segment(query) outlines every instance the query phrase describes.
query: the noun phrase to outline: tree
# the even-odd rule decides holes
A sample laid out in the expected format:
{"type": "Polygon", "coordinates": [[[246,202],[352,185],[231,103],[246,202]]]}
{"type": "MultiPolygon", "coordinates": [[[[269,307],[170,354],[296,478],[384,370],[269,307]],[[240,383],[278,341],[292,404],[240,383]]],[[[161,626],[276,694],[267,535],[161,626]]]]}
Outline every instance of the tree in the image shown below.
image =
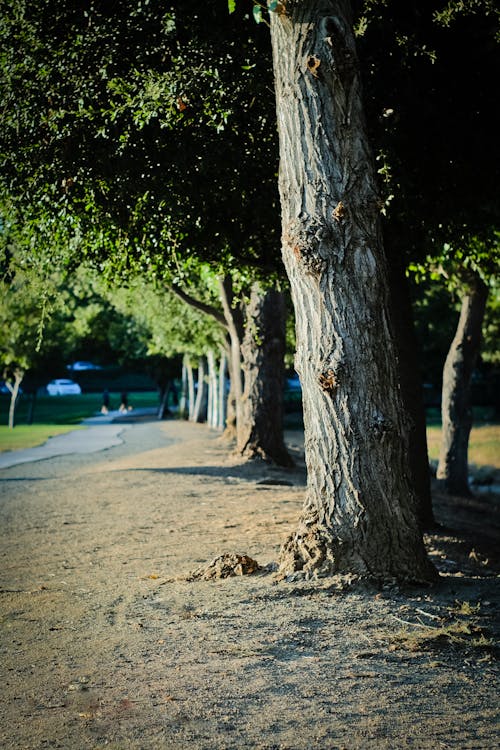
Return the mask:
{"type": "MultiPolygon", "coordinates": [[[[59,0],[48,14],[44,1],[36,0],[5,13],[0,30],[6,53],[2,63],[7,114],[1,140],[4,188],[43,233],[57,224],[68,248],[66,263],[77,263],[84,255],[115,280],[136,273],[187,289],[196,261],[210,262],[218,275],[238,277],[245,273],[250,283],[257,278],[266,285],[280,272],[274,119],[270,64],[263,53],[269,39],[241,10],[230,19],[223,0],[206,4],[201,14],[197,2],[174,3],[168,11],[158,5],[126,1],[119,16],[107,3],[95,2],[79,6],[59,0]]],[[[275,403],[281,398],[279,377],[275,385],[275,403]]],[[[282,453],[282,438],[276,455],[282,453]]]]}
{"type": "Polygon", "coordinates": [[[366,134],[349,3],[306,0],[289,5],[280,4],[270,16],[280,143],[280,188],[282,211],[283,257],[290,281],[295,310],[297,343],[296,368],[302,381],[308,487],[300,524],[281,552],[281,572],[319,573],[350,572],[382,578],[428,580],[434,573],[424,549],[415,513],[415,499],[410,486],[407,450],[407,430],[400,398],[387,298],[387,275],[379,225],[380,202],[377,194],[372,156],[366,134]]]}
{"type": "Polygon", "coordinates": [[[414,425],[410,438],[419,450],[412,450],[413,474],[420,500],[420,515],[425,525],[432,521],[424,438],[425,426],[422,409],[413,408],[420,400],[418,349],[412,327],[405,271],[408,265],[423,263],[428,255],[434,268],[445,244],[462,249],[462,265],[467,252],[478,240],[491,245],[490,234],[500,223],[500,206],[497,187],[500,178],[498,100],[489,80],[498,76],[500,59],[498,46],[500,18],[499,5],[489,0],[441,3],[434,0],[398,2],[394,0],[367,0],[361,3],[357,29],[362,61],[370,136],[375,145],[384,201],[384,237],[389,266],[391,291],[404,397],[414,425]]]}
{"type": "Polygon", "coordinates": [[[225,438],[236,441],[236,450],[240,455],[249,459],[259,458],[285,466],[293,465],[285,445],[283,437],[283,401],[286,311],[283,292],[255,280],[247,302],[245,285],[236,295],[231,277],[219,278],[219,292],[222,309],[206,303],[175,286],[175,293],[187,303],[211,316],[225,327],[228,339],[228,366],[232,385],[228,397],[228,414],[225,432],[225,438]]]}
{"type": "Polygon", "coordinates": [[[412,270],[419,279],[429,276],[447,287],[449,293],[457,295],[460,301],[460,313],[455,334],[449,348],[443,370],[441,409],[443,426],[437,477],[444,491],[456,495],[469,495],[468,443],[472,424],[471,391],[472,378],[481,347],[482,331],[490,285],[494,286],[500,255],[499,233],[494,232],[488,242],[477,239],[471,242],[462,249],[445,244],[437,257],[428,257],[424,266],[413,265],[412,270]]]}
{"type": "Polygon", "coordinates": [[[246,309],[246,326],[245,335],[241,346],[244,365],[244,390],[242,394],[242,415],[237,436],[237,447],[240,454],[272,460],[282,466],[291,466],[293,463],[283,441],[283,407],[286,310],[284,296],[280,290],[272,289],[263,292],[256,281],[252,287],[249,304],[246,309]]]}
{"type": "MultiPolygon", "coordinates": [[[[13,429],[15,425],[15,411],[22,384],[27,373],[50,372],[50,366],[54,364],[54,355],[58,348],[58,342],[64,341],[68,332],[64,313],[59,305],[56,314],[49,319],[48,312],[51,307],[51,297],[57,288],[57,276],[42,273],[41,277],[31,269],[24,267],[18,255],[18,248],[10,240],[10,234],[4,221],[1,239],[1,263],[3,274],[0,280],[0,368],[7,387],[11,395],[8,420],[9,428],[13,429]]],[[[37,382],[35,378],[32,396],[34,401],[37,382]]]]}
{"type": "MultiPolygon", "coordinates": [[[[143,334],[143,342],[149,357],[159,356],[162,360],[183,357],[184,367],[190,369],[203,358],[203,363],[198,374],[198,393],[202,393],[205,387],[204,376],[205,358],[211,359],[210,352],[216,352],[225,358],[225,337],[222,321],[211,317],[180,300],[176,294],[162,287],[156,288],[139,276],[124,288],[107,290],[107,294],[114,307],[124,314],[131,316],[143,334]]],[[[167,372],[162,387],[162,403],[167,400],[171,389],[172,372],[167,372]]],[[[208,284],[203,290],[207,301],[203,304],[210,310],[216,294],[213,284],[211,290],[208,284]]],[[[194,414],[195,398],[193,389],[189,399],[190,415],[197,422],[199,418],[194,414]]],[[[181,413],[186,409],[182,406],[181,413]]]]}

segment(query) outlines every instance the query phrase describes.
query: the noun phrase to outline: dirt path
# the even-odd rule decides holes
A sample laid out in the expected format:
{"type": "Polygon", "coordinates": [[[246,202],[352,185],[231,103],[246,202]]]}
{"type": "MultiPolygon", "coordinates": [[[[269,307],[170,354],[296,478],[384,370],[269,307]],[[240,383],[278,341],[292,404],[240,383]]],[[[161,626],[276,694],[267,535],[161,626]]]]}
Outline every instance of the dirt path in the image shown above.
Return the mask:
{"type": "MultiPolygon", "coordinates": [[[[1,664],[0,746],[7,749],[74,748],[229,750],[280,750],[402,748],[496,748],[498,744],[498,671],[492,637],[499,607],[497,498],[453,505],[438,498],[438,512],[449,528],[428,539],[431,554],[445,575],[437,588],[421,590],[355,588],[343,592],[329,581],[275,582],[271,573],[211,581],[186,582],[187,574],[223,552],[248,553],[263,566],[276,559],[277,550],[298,515],[303,496],[304,468],[285,473],[260,465],[240,466],[207,428],[177,422],[136,424],[124,432],[124,443],[97,454],[70,455],[11,467],[0,471],[1,573],[1,664]]],[[[301,434],[289,435],[296,456],[300,456],[301,434]]]]}

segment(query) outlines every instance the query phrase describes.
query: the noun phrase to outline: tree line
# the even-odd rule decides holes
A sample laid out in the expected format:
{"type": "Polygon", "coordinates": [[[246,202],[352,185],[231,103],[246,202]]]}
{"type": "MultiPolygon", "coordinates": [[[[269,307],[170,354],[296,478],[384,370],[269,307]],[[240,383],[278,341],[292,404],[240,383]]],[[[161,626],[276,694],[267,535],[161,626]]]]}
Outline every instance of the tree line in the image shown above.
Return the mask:
{"type": "MultiPolygon", "coordinates": [[[[176,297],[206,317],[207,352],[224,352],[220,372],[227,366],[231,385],[224,422],[241,455],[289,464],[282,430],[286,294],[290,293],[295,316],[296,366],[302,385],[308,483],[302,519],[280,554],[281,571],[321,575],[347,571],[379,578],[427,580],[435,576],[422,544],[421,529],[433,522],[418,351],[413,322],[415,282],[442,277],[463,305],[443,377],[444,444],[437,474],[450,492],[467,492],[467,445],[470,428],[470,382],[480,346],[482,324],[499,257],[498,174],[498,110],[490,76],[498,69],[498,10],[493,2],[361,2],[305,0],[269,1],[266,9],[249,1],[172,2],[167,10],[146,3],[58,2],[19,1],[1,7],[3,126],[0,138],[3,271],[9,289],[34,271],[40,291],[42,325],[61,292],[50,285],[55,267],[69,281],[83,264],[93,267],[110,286],[126,289],[140,283],[159,299],[176,297]]],[[[156,321],[173,350],[178,327],[158,313],[156,321]]],[[[150,298],[142,322],[156,308],[150,298]]],[[[210,353],[212,383],[217,367],[210,353]]]]}

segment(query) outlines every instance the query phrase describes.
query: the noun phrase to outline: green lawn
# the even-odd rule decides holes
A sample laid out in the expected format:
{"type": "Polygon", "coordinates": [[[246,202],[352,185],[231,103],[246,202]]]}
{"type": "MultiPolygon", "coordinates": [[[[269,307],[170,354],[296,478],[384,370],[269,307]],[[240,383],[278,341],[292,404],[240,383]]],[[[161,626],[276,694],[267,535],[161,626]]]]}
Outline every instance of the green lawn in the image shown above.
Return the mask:
{"type": "Polygon", "coordinates": [[[7,426],[0,425],[0,452],[16,450],[28,448],[40,445],[46,442],[48,438],[74,430],[84,429],[84,427],[79,425],[59,425],[36,424],[32,425],[19,425],[14,430],[10,430],[7,426]]]}
{"type": "MultiPolygon", "coordinates": [[[[488,466],[500,471],[500,425],[497,424],[493,425],[481,425],[472,428],[469,446],[469,463],[481,467],[488,466]]],[[[439,450],[441,431],[441,427],[437,425],[427,426],[427,434],[429,457],[432,460],[437,460],[439,456],[439,450]]]]}
{"type": "MultiPolygon", "coordinates": [[[[91,393],[78,396],[53,397],[43,396],[37,397],[33,425],[26,425],[28,412],[29,400],[26,396],[21,397],[16,412],[16,428],[10,431],[7,426],[9,399],[7,395],[0,395],[0,452],[31,447],[44,443],[49,437],[79,428],[82,420],[99,412],[101,405],[101,393],[91,393]]],[[[500,470],[500,425],[486,425],[474,426],[471,435],[469,450],[469,462],[478,466],[487,466],[500,470]]],[[[441,429],[440,425],[434,424],[436,415],[431,415],[427,431],[429,454],[431,461],[438,458],[441,429]]],[[[129,394],[129,404],[136,408],[158,406],[158,397],[156,392],[133,392],[129,394]]],[[[120,401],[120,393],[110,392],[111,408],[118,408],[120,401]]]]}
{"type": "MultiPolygon", "coordinates": [[[[23,395],[20,399],[16,411],[16,425],[13,431],[7,427],[8,417],[9,399],[8,395],[0,394],[0,452],[10,450],[33,447],[44,443],[49,437],[76,429],[82,429],[80,423],[84,419],[99,413],[101,405],[101,393],[91,393],[77,396],[67,396],[61,397],[39,396],[36,401],[33,424],[26,424],[29,411],[29,398],[23,395]]],[[[131,392],[129,396],[129,404],[135,408],[154,407],[158,405],[158,397],[156,392],[131,392]]],[[[111,408],[118,408],[120,401],[120,393],[110,392],[111,408]]]]}

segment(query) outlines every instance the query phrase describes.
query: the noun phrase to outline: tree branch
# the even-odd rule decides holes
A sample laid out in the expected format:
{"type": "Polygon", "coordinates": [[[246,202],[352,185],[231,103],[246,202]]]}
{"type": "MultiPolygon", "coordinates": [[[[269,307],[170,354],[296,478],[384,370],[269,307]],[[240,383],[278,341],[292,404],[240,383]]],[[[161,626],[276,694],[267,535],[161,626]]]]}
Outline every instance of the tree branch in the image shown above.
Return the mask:
{"type": "Polygon", "coordinates": [[[198,310],[212,317],[226,329],[228,326],[225,317],[221,311],[210,305],[201,301],[187,293],[175,284],[170,286],[170,290],[186,303],[198,310]]]}

